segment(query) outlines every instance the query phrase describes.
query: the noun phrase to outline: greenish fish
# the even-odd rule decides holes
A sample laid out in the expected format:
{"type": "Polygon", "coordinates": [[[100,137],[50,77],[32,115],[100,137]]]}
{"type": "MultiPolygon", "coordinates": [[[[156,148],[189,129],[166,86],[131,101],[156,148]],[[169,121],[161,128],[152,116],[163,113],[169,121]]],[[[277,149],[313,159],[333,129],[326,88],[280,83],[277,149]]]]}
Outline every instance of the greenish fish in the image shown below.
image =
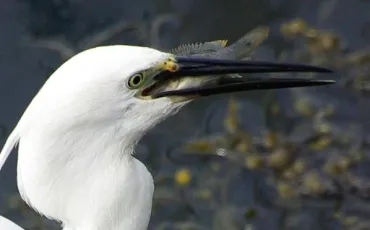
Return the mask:
{"type": "MultiPolygon", "coordinates": [[[[256,48],[268,37],[269,32],[269,28],[264,26],[260,26],[248,32],[243,36],[232,44],[227,47],[228,40],[218,40],[200,43],[184,44],[177,47],[169,51],[170,53],[181,56],[191,56],[208,57],[222,59],[240,60],[243,59],[251,59],[250,55],[251,55],[256,48]]],[[[187,87],[195,87],[199,85],[206,83],[204,82],[211,83],[213,80],[215,84],[221,79],[219,78],[205,76],[196,80],[191,77],[184,77],[180,79],[173,79],[167,86],[168,88],[187,87]]],[[[240,74],[226,74],[226,76],[233,78],[241,78],[240,74]]],[[[182,97],[175,97],[179,101],[186,99],[182,97]]]]}
{"type": "Polygon", "coordinates": [[[260,26],[247,33],[231,45],[227,46],[227,40],[218,40],[209,42],[188,44],[182,45],[174,49],[170,50],[170,52],[176,55],[187,56],[196,56],[217,58],[224,59],[233,59],[238,60],[242,59],[249,58],[252,52],[268,37],[269,33],[269,28],[264,26],[260,26]]]}
{"type": "Polygon", "coordinates": [[[174,55],[171,63],[171,71],[163,71],[156,75],[156,79],[145,86],[141,98],[156,98],[165,96],[170,98],[172,101],[179,102],[198,97],[228,92],[235,92],[253,90],[285,88],[313,86],[330,84],[334,81],[326,80],[303,79],[287,78],[280,79],[274,78],[266,79],[252,76],[247,79],[242,78],[238,73],[246,73],[250,74],[255,73],[288,72],[315,72],[328,73],[333,71],[320,67],[298,64],[268,62],[251,60],[251,55],[255,50],[269,35],[269,28],[265,26],[260,26],[247,33],[229,46],[227,40],[220,40],[182,45],[168,52],[174,55]]]}

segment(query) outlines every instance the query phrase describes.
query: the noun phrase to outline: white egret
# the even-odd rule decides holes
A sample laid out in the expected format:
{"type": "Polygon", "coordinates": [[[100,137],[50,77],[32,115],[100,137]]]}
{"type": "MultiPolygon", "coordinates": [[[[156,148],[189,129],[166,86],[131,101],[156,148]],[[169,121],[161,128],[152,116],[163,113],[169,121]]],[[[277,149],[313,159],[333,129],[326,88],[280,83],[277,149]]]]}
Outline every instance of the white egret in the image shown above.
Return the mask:
{"type": "MultiPolygon", "coordinates": [[[[31,102],[13,131],[8,138],[0,156],[0,169],[13,148],[19,143],[17,173],[17,183],[22,199],[37,212],[47,217],[61,222],[65,230],[143,230],[147,228],[151,212],[152,198],[154,187],[152,176],[144,165],[133,157],[135,146],[144,134],[158,123],[176,112],[193,99],[214,94],[249,90],[308,86],[329,84],[334,82],[330,80],[234,78],[220,75],[242,73],[275,72],[331,72],[326,68],[294,64],[282,64],[252,61],[238,61],[192,56],[179,56],[144,47],[117,45],[90,49],[74,56],[53,73],[31,102]]],[[[20,230],[2,218],[0,224],[0,230],[20,230]]]]}

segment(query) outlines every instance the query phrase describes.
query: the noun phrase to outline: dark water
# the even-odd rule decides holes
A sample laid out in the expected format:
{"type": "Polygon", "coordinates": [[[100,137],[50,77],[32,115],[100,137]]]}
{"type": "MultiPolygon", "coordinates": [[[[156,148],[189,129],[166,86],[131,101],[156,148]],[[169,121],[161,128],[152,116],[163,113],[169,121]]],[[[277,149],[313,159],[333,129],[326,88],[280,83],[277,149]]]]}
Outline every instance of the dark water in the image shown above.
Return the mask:
{"type": "MultiPolygon", "coordinates": [[[[45,39],[62,40],[76,52],[85,48],[84,40],[93,35],[120,21],[141,21],[147,34],[140,38],[134,30],[118,34],[102,44],[120,43],[151,46],[165,50],[183,43],[228,38],[231,42],[257,25],[268,25],[272,28],[269,39],[256,54],[259,58],[276,59],[278,50],[284,48],[279,30],[280,24],[297,17],[302,18],[311,26],[332,31],[341,36],[349,49],[354,50],[368,47],[370,42],[370,2],[365,0],[348,1],[344,0],[300,0],[234,0],[230,1],[218,0],[147,0],[127,1],[71,0],[67,1],[49,0],[38,1],[22,0],[0,0],[0,103],[1,107],[0,120],[1,130],[8,132],[15,125],[25,108],[52,71],[67,58],[56,51],[38,47],[35,41],[45,39]]],[[[167,175],[173,176],[177,167],[186,167],[192,170],[193,178],[192,186],[181,191],[172,182],[164,183],[163,188],[168,188],[168,196],[187,197],[184,201],[173,201],[158,205],[153,214],[150,229],[162,228],[164,222],[173,223],[195,223],[199,226],[190,229],[242,229],[249,225],[254,229],[342,229],[336,221],[331,222],[324,218],[325,207],[311,210],[307,208],[299,212],[300,218],[294,216],[289,210],[274,208],[264,204],[265,198],[256,197],[255,187],[266,191],[267,203],[274,199],[262,173],[254,173],[244,168],[238,170],[234,173],[223,173],[219,175],[206,171],[211,169],[211,163],[202,161],[195,157],[183,160],[179,163],[163,162],[164,153],[186,141],[202,136],[218,135],[224,133],[223,124],[228,96],[207,98],[192,103],[175,116],[165,121],[149,133],[140,143],[137,156],[146,163],[155,176],[167,175]],[[188,190],[194,190],[203,186],[202,181],[208,174],[216,178],[230,174],[227,196],[215,198],[216,205],[195,199],[188,190]],[[296,221],[299,228],[281,228],[281,219],[287,215],[296,221]],[[252,221],[244,219],[243,214],[248,207],[258,211],[258,219],[252,221]]],[[[277,94],[288,112],[291,98],[309,95],[317,101],[324,101],[338,105],[338,131],[343,124],[350,120],[360,126],[356,132],[360,136],[367,136],[368,119],[367,98],[357,96],[334,87],[330,90],[311,89],[305,90],[288,90],[277,94]]],[[[239,114],[242,122],[241,126],[254,136],[266,129],[260,100],[248,100],[264,96],[266,92],[260,92],[256,94],[246,93],[235,95],[241,107],[239,114]]],[[[0,192],[5,200],[10,193],[16,193],[16,154],[13,154],[0,175],[0,192]]],[[[235,165],[221,158],[217,158],[212,161],[220,163],[222,172],[230,172],[235,165]]],[[[8,216],[21,221],[26,228],[25,216],[12,211],[8,216]]],[[[206,185],[209,190],[220,193],[222,185],[214,187],[206,185]]],[[[169,224],[165,229],[187,228],[169,224]]],[[[7,203],[3,202],[0,206],[0,213],[6,209],[7,203]]],[[[4,134],[0,140],[2,144],[5,140],[4,134]]]]}

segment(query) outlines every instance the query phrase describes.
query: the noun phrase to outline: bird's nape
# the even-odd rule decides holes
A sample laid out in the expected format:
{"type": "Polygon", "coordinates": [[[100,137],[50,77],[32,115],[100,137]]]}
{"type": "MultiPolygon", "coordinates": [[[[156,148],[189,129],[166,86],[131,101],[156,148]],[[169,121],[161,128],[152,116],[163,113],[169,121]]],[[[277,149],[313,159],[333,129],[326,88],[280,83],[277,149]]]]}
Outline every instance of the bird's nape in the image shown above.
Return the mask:
{"type": "Polygon", "coordinates": [[[288,78],[270,78],[248,77],[248,79],[227,77],[226,74],[243,73],[249,73],[247,74],[260,73],[293,72],[305,72],[332,73],[332,70],[325,68],[316,66],[299,64],[267,62],[247,60],[230,60],[199,57],[176,57],[176,56],[167,60],[162,63],[162,71],[157,74],[149,81],[137,92],[136,96],[140,98],[152,99],[164,97],[170,97],[176,101],[181,101],[200,96],[206,96],[224,93],[255,90],[288,88],[316,86],[332,84],[336,81],[330,80],[310,79],[288,78]]]}

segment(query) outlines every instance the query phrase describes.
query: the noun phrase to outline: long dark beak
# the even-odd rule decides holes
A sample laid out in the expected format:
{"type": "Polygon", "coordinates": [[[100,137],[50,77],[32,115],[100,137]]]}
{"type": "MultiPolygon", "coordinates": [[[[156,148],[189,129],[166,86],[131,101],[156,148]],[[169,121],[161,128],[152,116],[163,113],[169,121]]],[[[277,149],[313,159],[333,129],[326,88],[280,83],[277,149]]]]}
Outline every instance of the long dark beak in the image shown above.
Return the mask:
{"type": "Polygon", "coordinates": [[[205,96],[223,93],[255,90],[288,88],[299,87],[318,86],[336,83],[332,80],[303,79],[295,78],[271,78],[249,77],[244,78],[224,77],[228,74],[245,73],[251,74],[256,73],[291,72],[305,72],[332,73],[333,71],[329,69],[321,67],[299,64],[278,63],[246,60],[226,60],[210,58],[196,57],[176,57],[172,71],[164,71],[153,78],[154,82],[162,82],[161,87],[158,87],[150,93],[152,98],[168,96],[183,96],[194,95],[205,96]],[[175,80],[182,81],[177,87],[169,87],[165,82],[175,80]]]}

